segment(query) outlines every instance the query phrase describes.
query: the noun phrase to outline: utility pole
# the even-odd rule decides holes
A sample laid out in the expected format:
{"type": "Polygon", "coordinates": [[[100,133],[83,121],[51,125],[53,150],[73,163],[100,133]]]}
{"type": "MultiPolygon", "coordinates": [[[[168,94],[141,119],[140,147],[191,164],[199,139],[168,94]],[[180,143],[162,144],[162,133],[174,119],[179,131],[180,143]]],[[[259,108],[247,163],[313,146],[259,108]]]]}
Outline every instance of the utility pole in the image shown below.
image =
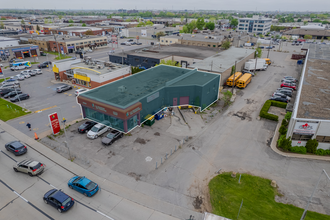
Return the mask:
{"type": "Polygon", "coordinates": [[[267,58],[269,58],[269,54],[271,45],[271,39],[270,41],[268,51],[267,58]]]}
{"type": "Polygon", "coordinates": [[[258,53],[258,51],[256,51],[256,59],[255,64],[254,75],[255,75],[257,63],[258,53]]]}
{"type": "Polygon", "coordinates": [[[124,50],[122,48],[122,65],[124,65],[124,61],[123,63],[124,57],[124,50]]]}
{"type": "Polygon", "coordinates": [[[234,75],[232,89],[232,95],[234,93],[235,81],[236,67],[236,65],[237,61],[235,61],[234,75]]]}
{"type": "Polygon", "coordinates": [[[56,35],[54,33],[55,44],[56,42],[58,52],[59,54],[59,59],[60,57],[60,50],[58,49],[60,49],[58,45],[57,38],[56,40],[56,35]]]}

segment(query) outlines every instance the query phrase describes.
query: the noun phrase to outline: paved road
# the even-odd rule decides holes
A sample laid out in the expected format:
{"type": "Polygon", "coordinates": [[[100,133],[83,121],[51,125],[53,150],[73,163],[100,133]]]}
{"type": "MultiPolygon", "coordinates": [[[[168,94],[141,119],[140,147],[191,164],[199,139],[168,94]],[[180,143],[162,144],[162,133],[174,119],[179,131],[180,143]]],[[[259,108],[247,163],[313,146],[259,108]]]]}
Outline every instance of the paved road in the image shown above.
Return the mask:
{"type": "MultiPolygon", "coordinates": [[[[81,173],[83,169],[72,166],[64,168],[53,162],[41,154],[34,150],[27,143],[28,149],[27,154],[17,157],[6,151],[4,147],[5,143],[17,139],[0,128],[0,213],[1,219],[75,219],[113,219],[118,220],[137,219],[146,220],[144,219],[155,220],[173,220],[178,219],[173,217],[151,209],[118,196],[119,191],[115,194],[110,192],[106,181],[101,182],[99,178],[97,181],[101,188],[99,192],[92,197],[86,197],[79,193],[68,188],[67,181],[74,176],[74,172],[81,173]],[[42,199],[44,193],[54,188],[61,189],[76,201],[75,205],[66,213],[60,213],[55,209],[49,205],[45,204],[42,199]],[[16,162],[30,158],[37,160],[46,165],[46,170],[38,177],[31,177],[22,173],[17,173],[13,171],[12,167],[16,162]]],[[[57,155],[53,156],[49,154],[46,156],[60,163],[64,159],[57,155]]],[[[25,139],[26,142],[31,143],[25,136],[7,127],[6,131],[11,130],[17,135],[25,139]]],[[[93,174],[88,173],[80,174],[93,179],[93,174]]],[[[147,200],[140,195],[141,200],[147,200]]]]}

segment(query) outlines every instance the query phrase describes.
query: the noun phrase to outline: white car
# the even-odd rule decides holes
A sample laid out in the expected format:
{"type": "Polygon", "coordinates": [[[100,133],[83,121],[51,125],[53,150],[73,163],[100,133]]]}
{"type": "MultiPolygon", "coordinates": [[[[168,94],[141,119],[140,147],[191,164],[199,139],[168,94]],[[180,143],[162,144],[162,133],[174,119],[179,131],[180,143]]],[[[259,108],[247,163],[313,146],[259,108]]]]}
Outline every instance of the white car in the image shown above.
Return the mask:
{"type": "Polygon", "coordinates": [[[37,75],[38,75],[42,74],[42,70],[40,69],[35,69],[31,71],[33,72],[37,75]]]}
{"type": "Polygon", "coordinates": [[[79,89],[75,91],[75,94],[76,96],[79,95],[84,92],[89,91],[88,89],[79,89]]]}
{"type": "Polygon", "coordinates": [[[25,79],[25,77],[20,74],[19,74],[15,76],[10,77],[12,78],[11,79],[19,80],[20,81],[25,79]]]}
{"type": "Polygon", "coordinates": [[[32,76],[30,75],[31,71],[29,70],[23,70],[25,71],[21,71],[20,75],[26,77],[24,78],[29,78],[32,76]]]}
{"type": "Polygon", "coordinates": [[[102,124],[99,124],[99,123],[95,125],[91,128],[92,129],[88,131],[87,136],[88,138],[92,139],[96,139],[96,138],[109,130],[110,130],[110,128],[102,124]]]}

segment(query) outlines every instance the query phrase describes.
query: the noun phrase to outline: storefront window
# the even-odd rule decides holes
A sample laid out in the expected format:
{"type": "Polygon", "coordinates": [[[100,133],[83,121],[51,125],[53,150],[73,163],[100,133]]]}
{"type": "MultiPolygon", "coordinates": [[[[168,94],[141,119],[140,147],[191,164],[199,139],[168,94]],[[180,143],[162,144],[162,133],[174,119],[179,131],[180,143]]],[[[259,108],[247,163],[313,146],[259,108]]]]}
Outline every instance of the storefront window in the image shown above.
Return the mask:
{"type": "Polygon", "coordinates": [[[90,82],[84,81],[85,80],[76,79],[76,84],[77,84],[87,87],[91,87],[91,86],[90,82]]]}

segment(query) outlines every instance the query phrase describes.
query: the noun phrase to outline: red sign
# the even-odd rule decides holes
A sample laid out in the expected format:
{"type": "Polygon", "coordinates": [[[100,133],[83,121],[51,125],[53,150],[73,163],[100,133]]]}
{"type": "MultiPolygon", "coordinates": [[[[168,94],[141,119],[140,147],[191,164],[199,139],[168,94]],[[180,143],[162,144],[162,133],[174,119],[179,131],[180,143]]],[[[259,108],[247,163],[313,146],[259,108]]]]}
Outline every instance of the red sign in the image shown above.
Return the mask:
{"type": "Polygon", "coordinates": [[[1,67],[0,68],[0,74],[3,74],[1,67]]]}
{"type": "Polygon", "coordinates": [[[55,113],[57,112],[53,113],[49,115],[48,115],[50,123],[52,130],[52,131],[54,135],[60,132],[60,124],[59,122],[57,113],[55,113]]]}

